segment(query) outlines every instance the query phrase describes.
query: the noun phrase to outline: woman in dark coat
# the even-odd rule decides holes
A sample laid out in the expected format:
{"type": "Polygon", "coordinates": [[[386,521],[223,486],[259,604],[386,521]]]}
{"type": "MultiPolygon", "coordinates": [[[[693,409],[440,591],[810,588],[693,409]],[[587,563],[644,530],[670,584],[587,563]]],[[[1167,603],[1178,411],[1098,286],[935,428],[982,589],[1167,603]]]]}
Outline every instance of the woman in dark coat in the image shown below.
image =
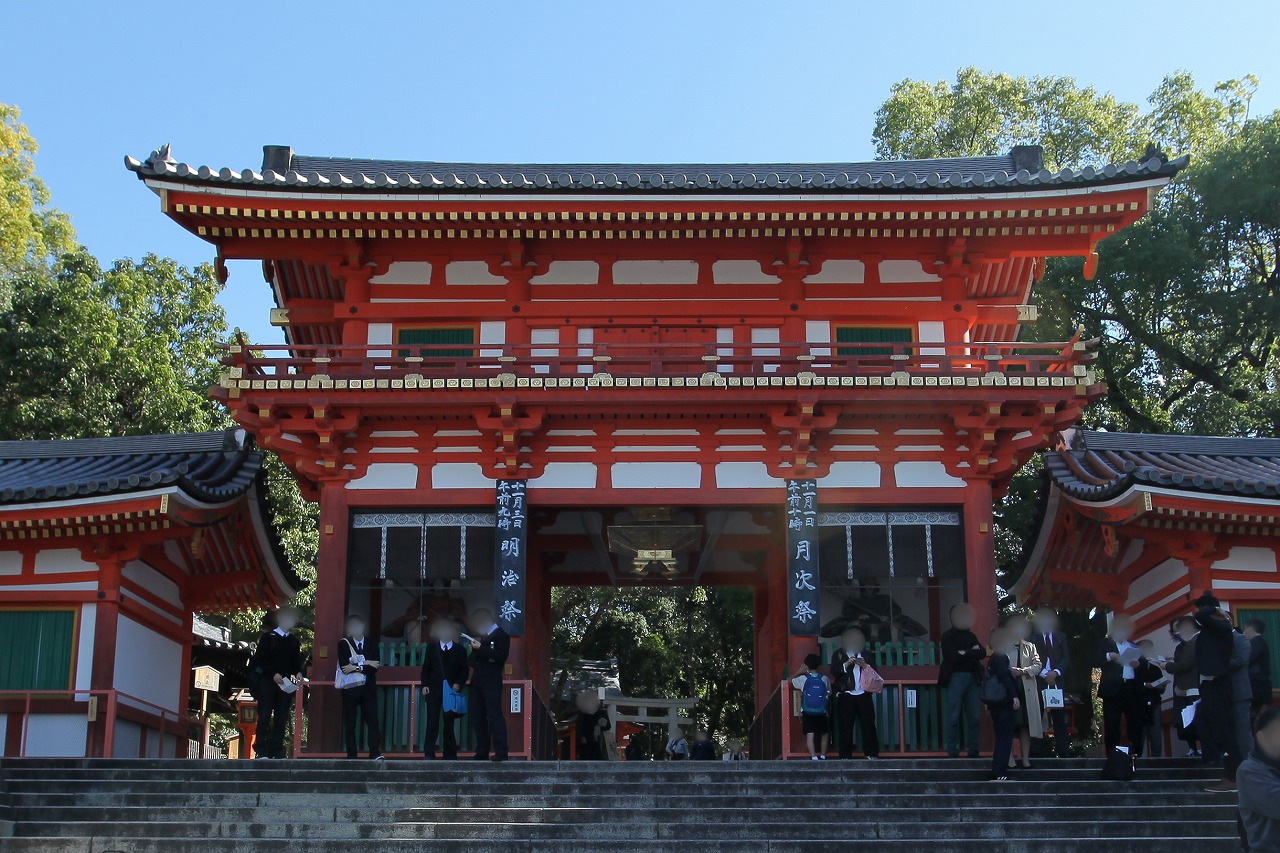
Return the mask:
{"type": "MultiPolygon", "coordinates": [[[[993,679],[1004,687],[1004,698],[996,701],[984,699],[992,719],[995,736],[991,780],[996,781],[1008,781],[1008,763],[1011,755],[1016,713],[1021,708],[1020,689],[1012,673],[1010,662],[1010,653],[1017,640],[1006,629],[998,629],[991,634],[990,641],[992,652],[987,666],[986,679],[993,679]]],[[[986,696],[989,692],[985,684],[979,695],[986,696]]]]}

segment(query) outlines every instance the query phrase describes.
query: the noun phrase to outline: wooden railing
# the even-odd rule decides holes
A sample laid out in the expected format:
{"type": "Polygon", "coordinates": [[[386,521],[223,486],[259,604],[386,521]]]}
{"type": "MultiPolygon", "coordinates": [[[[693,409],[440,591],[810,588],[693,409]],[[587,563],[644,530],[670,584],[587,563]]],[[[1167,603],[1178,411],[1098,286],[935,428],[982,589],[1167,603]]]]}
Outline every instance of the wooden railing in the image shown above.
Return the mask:
{"type": "Polygon", "coordinates": [[[696,377],[709,373],[732,377],[792,376],[802,374],[827,377],[884,377],[896,374],[980,378],[984,376],[1050,377],[1082,376],[1095,355],[1088,349],[1094,342],[1077,339],[1059,343],[981,342],[817,343],[715,343],[458,345],[229,345],[222,363],[228,367],[224,380],[293,380],[323,377],[334,380],[367,380],[374,389],[377,381],[415,376],[426,380],[491,378],[499,376],[579,378],[605,373],[615,376],[696,377]]]}
{"type": "MultiPolygon", "coordinates": [[[[383,754],[389,757],[412,757],[421,755],[425,741],[426,723],[425,703],[417,680],[383,680],[378,683],[380,725],[383,738],[383,754]]],[[[519,690],[519,714],[503,711],[508,723],[510,758],[535,758],[534,748],[545,749],[546,728],[534,708],[542,705],[529,680],[504,680],[501,702],[504,709],[510,708],[512,693],[519,690]],[[542,730],[534,730],[535,722],[542,730]]],[[[303,747],[303,731],[307,728],[306,695],[312,690],[336,690],[330,681],[310,683],[295,693],[293,753],[294,757],[341,757],[346,751],[329,753],[303,747]]],[[[474,729],[472,715],[468,714],[456,722],[460,755],[474,752],[474,729]]],[[[358,749],[363,753],[368,751],[366,728],[361,724],[357,727],[358,749]]],[[[336,717],[331,722],[336,727],[341,727],[342,721],[336,717]]],[[[541,711],[549,717],[544,706],[541,711]]]]}
{"type": "MultiPolygon", "coordinates": [[[[137,758],[148,757],[186,757],[189,719],[183,715],[122,691],[107,689],[67,690],[0,691],[0,716],[7,716],[6,732],[18,732],[16,754],[67,757],[137,758]],[[126,731],[117,725],[122,722],[137,726],[138,740],[125,742],[118,736],[126,731]],[[31,737],[33,726],[46,726],[34,747],[31,737]]],[[[0,743],[0,755],[7,754],[0,743]]]]}
{"type": "Polygon", "coordinates": [[[790,753],[791,707],[788,691],[791,685],[785,681],[774,692],[751,724],[748,733],[748,755],[753,760],[774,760],[784,758],[790,753]]]}

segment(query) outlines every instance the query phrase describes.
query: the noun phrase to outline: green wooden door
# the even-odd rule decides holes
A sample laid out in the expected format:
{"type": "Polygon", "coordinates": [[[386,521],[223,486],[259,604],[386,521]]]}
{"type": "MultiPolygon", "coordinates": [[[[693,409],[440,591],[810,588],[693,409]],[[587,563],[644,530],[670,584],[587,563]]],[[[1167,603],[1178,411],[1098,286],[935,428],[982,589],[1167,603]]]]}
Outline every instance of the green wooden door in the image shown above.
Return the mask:
{"type": "Polygon", "coordinates": [[[881,327],[837,326],[836,331],[836,342],[864,344],[873,343],[883,343],[891,345],[880,347],[863,346],[851,347],[837,347],[837,355],[848,356],[863,356],[889,355],[894,352],[893,344],[913,341],[912,329],[907,327],[881,327]]]}
{"type": "Polygon", "coordinates": [[[15,610],[0,610],[0,690],[65,690],[71,687],[71,665],[74,647],[76,613],[71,610],[15,610]]]}

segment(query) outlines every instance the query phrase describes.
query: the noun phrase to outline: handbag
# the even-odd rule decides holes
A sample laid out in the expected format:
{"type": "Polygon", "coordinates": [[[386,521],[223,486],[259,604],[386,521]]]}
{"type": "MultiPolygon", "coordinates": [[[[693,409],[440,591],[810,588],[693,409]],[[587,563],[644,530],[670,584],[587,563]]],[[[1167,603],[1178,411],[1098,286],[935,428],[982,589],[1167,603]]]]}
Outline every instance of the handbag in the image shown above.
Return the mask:
{"type": "MultiPolygon", "coordinates": [[[[364,673],[358,671],[350,673],[343,673],[342,666],[339,662],[336,666],[334,683],[336,688],[343,689],[349,689],[355,687],[363,686],[366,682],[366,677],[364,673]]],[[[351,645],[349,641],[343,638],[342,642],[347,645],[352,661],[357,657],[355,650],[351,645]]]]}
{"type": "Polygon", "coordinates": [[[869,665],[863,667],[860,678],[860,685],[865,692],[873,694],[878,694],[883,691],[885,684],[884,679],[873,669],[869,665]]]}
{"type": "Polygon", "coordinates": [[[464,717],[468,712],[468,706],[466,696],[460,691],[455,691],[446,679],[442,683],[442,711],[447,714],[451,714],[464,717]]]}
{"type": "Polygon", "coordinates": [[[989,705],[996,705],[1008,702],[1011,698],[1007,689],[1000,679],[988,673],[987,677],[981,682],[979,689],[979,698],[982,703],[989,705]]]}
{"type": "Polygon", "coordinates": [[[1065,703],[1063,690],[1059,688],[1045,688],[1042,692],[1042,698],[1045,709],[1061,709],[1065,707],[1065,703]]]}

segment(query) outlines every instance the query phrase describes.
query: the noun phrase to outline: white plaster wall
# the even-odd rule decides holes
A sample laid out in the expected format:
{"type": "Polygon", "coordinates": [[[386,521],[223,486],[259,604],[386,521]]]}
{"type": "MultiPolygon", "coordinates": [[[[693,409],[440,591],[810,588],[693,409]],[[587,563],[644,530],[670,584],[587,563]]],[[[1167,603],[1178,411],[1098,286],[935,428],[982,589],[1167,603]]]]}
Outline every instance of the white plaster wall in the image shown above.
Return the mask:
{"type": "Polygon", "coordinates": [[[701,485],[701,466],[695,462],[622,462],[611,465],[611,479],[613,488],[660,489],[697,488],[701,485]]]}
{"type": "Polygon", "coordinates": [[[1168,559],[1139,576],[1130,585],[1126,602],[1126,607],[1131,607],[1141,601],[1159,592],[1170,584],[1186,577],[1187,571],[1185,564],[1180,560],[1168,559]]]}
{"type": "MultiPolygon", "coordinates": [[[[918,342],[945,342],[945,330],[944,323],[940,321],[922,321],[918,324],[917,337],[918,342]]],[[[919,351],[923,354],[945,354],[945,348],[939,347],[922,347],[919,351]]]]}
{"type": "Polygon", "coordinates": [[[667,284],[696,284],[698,276],[698,263],[690,260],[629,260],[615,262],[612,269],[614,283],[619,285],[640,284],[662,285],[667,284]]]}
{"type": "Polygon", "coordinates": [[[913,461],[911,462],[899,462],[894,465],[894,475],[897,486],[901,488],[928,487],[964,487],[965,480],[950,475],[941,461],[913,461]]]}
{"type": "Polygon", "coordinates": [[[168,710],[178,711],[182,684],[187,675],[183,668],[183,646],[122,614],[118,621],[115,654],[115,673],[114,686],[121,691],[168,710]]]}
{"type": "Polygon", "coordinates": [[[35,563],[35,573],[40,574],[49,574],[91,571],[97,571],[98,566],[83,559],[78,549],[47,549],[37,553],[35,563]]]}
{"type": "Polygon", "coordinates": [[[381,276],[371,277],[370,282],[376,284],[429,284],[431,273],[431,264],[427,262],[415,262],[399,261],[390,263],[387,273],[381,276]]]}
{"type": "Polygon", "coordinates": [[[810,275],[805,278],[805,283],[818,284],[856,284],[865,282],[865,266],[863,262],[858,260],[838,259],[827,259],[817,274],[810,275]]]}
{"type": "Polygon", "coordinates": [[[179,608],[183,606],[178,585],[155,569],[141,561],[131,561],[125,565],[122,571],[123,576],[139,585],[164,601],[179,608]]]}
{"type": "Polygon", "coordinates": [[[131,721],[118,719],[115,724],[113,750],[116,757],[123,758],[133,758],[141,756],[141,747],[142,725],[131,721]]]}
{"type": "Polygon", "coordinates": [[[721,462],[716,464],[715,469],[716,483],[718,488],[736,489],[741,488],[775,488],[783,485],[783,481],[769,474],[767,465],[762,462],[748,462],[721,462]]]}
{"type": "Polygon", "coordinates": [[[846,488],[878,488],[881,484],[882,473],[880,464],[873,461],[837,461],[832,463],[827,476],[818,480],[819,487],[846,488]]]}
{"type": "Polygon", "coordinates": [[[431,483],[433,488],[441,489],[494,488],[494,481],[484,476],[482,466],[478,463],[437,463],[431,467],[431,483]]]}
{"type": "Polygon", "coordinates": [[[506,285],[506,279],[492,274],[489,270],[488,264],[483,261],[450,261],[445,268],[446,285],[506,285]]]}
{"type": "Polygon", "coordinates": [[[531,284],[596,284],[599,279],[599,267],[596,261],[552,261],[544,274],[531,278],[531,284]]]}
{"type": "MultiPolygon", "coordinates": [[[[367,328],[367,344],[372,345],[390,344],[394,343],[393,334],[393,323],[370,323],[367,328]]],[[[385,350],[370,350],[369,355],[373,357],[389,357],[393,354],[389,348],[385,350]]]]}
{"type": "Polygon", "coordinates": [[[74,685],[78,689],[90,689],[92,684],[93,654],[96,626],[96,603],[88,603],[81,606],[78,628],[76,659],[75,663],[76,669],[74,685]]]}
{"type": "Polygon", "coordinates": [[[941,281],[940,277],[930,272],[926,272],[918,260],[886,260],[880,262],[879,269],[881,283],[903,283],[934,282],[941,281]]]}
{"type": "Polygon", "coordinates": [[[1237,546],[1231,548],[1227,556],[1213,564],[1212,568],[1236,571],[1261,572],[1273,573],[1277,572],[1277,561],[1275,551],[1269,548],[1237,546]]]}
{"type": "Polygon", "coordinates": [[[718,260],[713,263],[712,275],[715,284],[775,284],[781,281],[779,277],[763,272],[758,261],[748,260],[718,260]]]}
{"type": "Polygon", "coordinates": [[[16,575],[20,574],[22,569],[23,555],[15,551],[0,551],[0,576],[9,575],[16,575]]]}
{"type": "Polygon", "coordinates": [[[31,757],[83,757],[86,751],[88,722],[86,714],[32,714],[27,720],[26,745],[26,756],[31,757]]]}
{"type": "Polygon", "coordinates": [[[596,487],[598,474],[596,464],[589,462],[548,462],[545,467],[541,476],[531,479],[528,483],[529,489],[588,489],[596,487]]]}
{"type": "Polygon", "coordinates": [[[412,489],[417,487],[418,479],[418,466],[413,463],[370,463],[364,476],[350,481],[345,485],[346,489],[358,490],[365,489],[412,489]]]}
{"type": "Polygon", "coordinates": [[[485,349],[482,345],[501,345],[506,343],[506,321],[486,321],[480,323],[479,334],[479,342],[482,346],[479,352],[479,356],[487,358],[496,358],[502,355],[502,349],[485,349]]]}

